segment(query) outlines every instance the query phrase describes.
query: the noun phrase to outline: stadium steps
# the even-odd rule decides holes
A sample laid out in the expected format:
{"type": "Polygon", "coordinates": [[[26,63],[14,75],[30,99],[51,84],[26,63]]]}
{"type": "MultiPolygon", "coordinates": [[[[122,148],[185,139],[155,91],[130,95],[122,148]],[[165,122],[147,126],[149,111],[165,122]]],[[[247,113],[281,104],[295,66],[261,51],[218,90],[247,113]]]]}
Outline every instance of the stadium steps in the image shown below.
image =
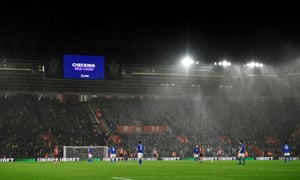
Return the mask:
{"type": "Polygon", "coordinates": [[[264,156],[264,152],[258,148],[258,147],[253,145],[253,151],[256,157],[263,157],[264,156]]]}

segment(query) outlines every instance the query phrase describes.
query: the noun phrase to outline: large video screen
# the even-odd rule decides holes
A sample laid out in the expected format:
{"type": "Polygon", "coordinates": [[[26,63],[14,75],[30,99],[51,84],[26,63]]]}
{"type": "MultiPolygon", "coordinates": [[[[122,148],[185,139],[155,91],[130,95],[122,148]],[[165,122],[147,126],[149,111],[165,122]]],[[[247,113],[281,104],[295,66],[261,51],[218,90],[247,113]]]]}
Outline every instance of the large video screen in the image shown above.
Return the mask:
{"type": "Polygon", "coordinates": [[[66,54],[68,55],[64,55],[64,78],[71,79],[81,79],[100,80],[104,80],[105,76],[104,75],[104,56],[96,56],[80,55],[76,55],[66,54]]]}

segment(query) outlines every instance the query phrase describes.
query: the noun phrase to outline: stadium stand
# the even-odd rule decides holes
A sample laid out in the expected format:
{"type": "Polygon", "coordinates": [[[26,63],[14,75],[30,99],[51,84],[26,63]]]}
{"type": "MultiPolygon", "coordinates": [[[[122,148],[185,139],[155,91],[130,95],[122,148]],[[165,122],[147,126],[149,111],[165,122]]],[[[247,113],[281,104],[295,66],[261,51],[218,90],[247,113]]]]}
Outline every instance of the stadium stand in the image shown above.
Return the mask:
{"type": "Polygon", "coordinates": [[[291,76],[288,72],[282,73],[280,78],[269,75],[249,76],[242,75],[236,78],[234,73],[226,77],[222,71],[204,67],[192,70],[188,76],[179,71],[175,71],[173,66],[136,66],[125,65],[121,66],[122,76],[119,80],[108,80],[98,81],[55,79],[46,77],[42,64],[34,62],[7,61],[6,66],[1,65],[0,87],[0,153],[1,157],[24,158],[34,158],[50,156],[54,145],[87,145],[91,144],[100,145],[106,145],[113,144],[126,150],[128,156],[134,153],[134,147],[138,140],[142,139],[146,146],[146,155],[151,157],[152,151],[155,147],[161,156],[169,156],[174,152],[181,157],[190,157],[193,144],[205,144],[206,156],[215,156],[216,148],[220,146],[224,149],[224,156],[235,156],[239,138],[243,138],[250,156],[254,157],[270,154],[275,157],[280,156],[282,143],[287,140],[292,142],[293,155],[299,155],[299,121],[298,123],[300,101],[298,89],[300,79],[294,69],[291,76]],[[120,131],[119,127],[134,128],[126,132],[120,131]],[[167,127],[167,130],[161,130],[160,127],[167,127]]]}

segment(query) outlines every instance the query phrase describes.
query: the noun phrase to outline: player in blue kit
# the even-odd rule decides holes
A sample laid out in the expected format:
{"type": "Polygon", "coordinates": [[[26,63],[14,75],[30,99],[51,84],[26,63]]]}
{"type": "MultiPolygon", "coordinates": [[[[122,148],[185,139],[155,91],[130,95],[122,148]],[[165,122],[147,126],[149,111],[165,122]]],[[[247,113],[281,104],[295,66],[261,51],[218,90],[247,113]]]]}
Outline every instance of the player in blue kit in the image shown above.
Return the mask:
{"type": "Polygon", "coordinates": [[[116,148],[113,146],[111,146],[110,149],[110,161],[116,163],[116,148]]]}
{"type": "Polygon", "coordinates": [[[94,150],[93,145],[89,145],[91,146],[88,148],[88,163],[91,164],[92,163],[93,153],[94,155],[94,150]]]}
{"type": "Polygon", "coordinates": [[[195,163],[198,162],[199,158],[199,152],[200,152],[198,144],[197,146],[196,144],[193,151],[194,157],[194,161],[195,163]]]}
{"type": "Polygon", "coordinates": [[[139,163],[139,165],[142,165],[142,162],[144,150],[144,146],[140,140],[137,146],[137,155],[139,163]]]}
{"type": "Polygon", "coordinates": [[[284,157],[284,163],[288,162],[287,161],[287,158],[290,163],[290,147],[287,143],[286,141],[282,148],[282,150],[284,157]]]}
{"type": "Polygon", "coordinates": [[[241,165],[241,164],[245,165],[245,145],[244,145],[242,140],[240,140],[239,145],[240,143],[239,148],[238,155],[239,161],[239,165],[241,165]]]}

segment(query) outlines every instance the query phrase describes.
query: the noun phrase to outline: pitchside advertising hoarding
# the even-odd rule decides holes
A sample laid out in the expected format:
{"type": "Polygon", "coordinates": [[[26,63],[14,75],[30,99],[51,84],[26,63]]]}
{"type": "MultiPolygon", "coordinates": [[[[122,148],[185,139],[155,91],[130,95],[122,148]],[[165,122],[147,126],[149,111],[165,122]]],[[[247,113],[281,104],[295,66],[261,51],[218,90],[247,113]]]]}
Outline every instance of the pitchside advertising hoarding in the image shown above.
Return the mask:
{"type": "Polygon", "coordinates": [[[78,55],[77,55],[68,54],[64,55],[64,78],[69,79],[77,79],[96,80],[104,80],[105,76],[104,69],[104,56],[98,56],[78,55]]]}

